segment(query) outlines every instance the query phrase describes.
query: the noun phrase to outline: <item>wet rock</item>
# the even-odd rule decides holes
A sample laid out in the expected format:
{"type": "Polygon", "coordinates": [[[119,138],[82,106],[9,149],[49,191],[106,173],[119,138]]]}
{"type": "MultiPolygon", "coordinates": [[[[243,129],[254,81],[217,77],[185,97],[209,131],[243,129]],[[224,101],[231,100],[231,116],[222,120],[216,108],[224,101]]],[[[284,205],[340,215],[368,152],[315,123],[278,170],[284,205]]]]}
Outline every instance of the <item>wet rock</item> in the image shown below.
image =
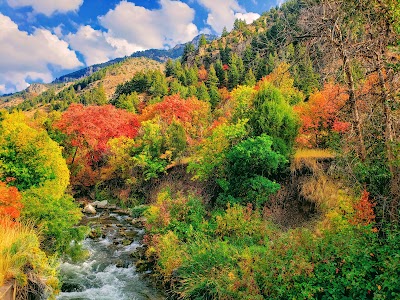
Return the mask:
{"type": "Polygon", "coordinates": [[[102,201],[96,201],[90,204],[93,206],[93,207],[103,209],[107,207],[108,203],[108,201],[106,200],[102,201]]]}
{"type": "Polygon", "coordinates": [[[67,283],[63,283],[61,289],[62,292],[80,292],[84,290],[84,286],[81,285],[77,283],[71,282],[67,283]]]}
{"type": "Polygon", "coordinates": [[[133,219],[132,220],[131,222],[134,226],[142,228],[146,222],[147,221],[146,218],[142,217],[133,219]]]}
{"type": "Polygon", "coordinates": [[[116,267],[119,268],[128,268],[129,266],[129,262],[127,261],[119,260],[118,262],[117,260],[116,267]]]}
{"type": "Polygon", "coordinates": [[[129,215],[132,213],[128,210],[120,209],[116,209],[115,211],[114,209],[114,213],[121,215],[129,215]]]}
{"type": "Polygon", "coordinates": [[[126,246],[130,245],[134,242],[133,241],[128,239],[124,239],[122,242],[123,245],[126,246]]]}
{"type": "Polygon", "coordinates": [[[96,209],[90,204],[88,204],[84,207],[83,212],[85,213],[92,214],[96,214],[96,209]]]}
{"type": "Polygon", "coordinates": [[[90,232],[88,236],[89,238],[94,239],[99,238],[102,234],[101,229],[99,228],[93,228],[90,232]]]}

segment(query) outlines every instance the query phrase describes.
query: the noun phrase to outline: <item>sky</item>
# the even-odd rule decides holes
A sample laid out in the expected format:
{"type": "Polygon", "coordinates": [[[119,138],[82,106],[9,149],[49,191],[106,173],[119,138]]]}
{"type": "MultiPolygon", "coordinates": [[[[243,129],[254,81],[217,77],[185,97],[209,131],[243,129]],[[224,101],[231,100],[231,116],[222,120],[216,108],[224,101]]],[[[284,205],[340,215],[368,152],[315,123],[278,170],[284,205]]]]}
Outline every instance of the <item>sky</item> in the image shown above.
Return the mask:
{"type": "Polygon", "coordinates": [[[220,34],[225,26],[230,31],[236,18],[242,19],[249,23],[255,20],[265,11],[280,4],[281,0],[112,0],[0,0],[0,95],[11,93],[25,89],[31,82],[42,82],[47,83],[62,75],[87,66],[108,61],[114,58],[127,56],[137,51],[154,48],[160,49],[172,47],[178,44],[188,42],[201,33],[220,34]]]}

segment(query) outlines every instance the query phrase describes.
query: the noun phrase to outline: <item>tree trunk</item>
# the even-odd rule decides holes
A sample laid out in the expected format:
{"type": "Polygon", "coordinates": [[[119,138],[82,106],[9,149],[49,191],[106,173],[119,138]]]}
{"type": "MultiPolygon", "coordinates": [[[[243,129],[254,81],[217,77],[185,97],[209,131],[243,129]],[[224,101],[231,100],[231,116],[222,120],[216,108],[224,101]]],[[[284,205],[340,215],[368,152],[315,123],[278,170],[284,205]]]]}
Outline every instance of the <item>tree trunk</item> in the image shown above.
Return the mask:
{"type": "Polygon", "coordinates": [[[346,55],[342,55],[344,69],[347,80],[349,99],[354,119],[355,128],[355,132],[358,139],[359,145],[359,150],[360,156],[362,161],[365,161],[366,157],[366,151],[364,139],[362,131],[363,126],[362,122],[358,108],[355,93],[355,86],[348,59],[346,55]]]}
{"type": "Polygon", "coordinates": [[[393,222],[398,222],[398,211],[400,200],[400,175],[399,168],[394,165],[395,157],[393,150],[394,139],[392,118],[390,104],[390,96],[388,90],[386,86],[385,78],[382,69],[382,64],[380,59],[378,57],[378,68],[377,68],[379,79],[379,83],[381,91],[381,98],[383,106],[384,117],[385,123],[385,142],[386,154],[388,162],[388,165],[391,177],[390,184],[390,195],[391,199],[390,204],[390,220],[393,222]]]}

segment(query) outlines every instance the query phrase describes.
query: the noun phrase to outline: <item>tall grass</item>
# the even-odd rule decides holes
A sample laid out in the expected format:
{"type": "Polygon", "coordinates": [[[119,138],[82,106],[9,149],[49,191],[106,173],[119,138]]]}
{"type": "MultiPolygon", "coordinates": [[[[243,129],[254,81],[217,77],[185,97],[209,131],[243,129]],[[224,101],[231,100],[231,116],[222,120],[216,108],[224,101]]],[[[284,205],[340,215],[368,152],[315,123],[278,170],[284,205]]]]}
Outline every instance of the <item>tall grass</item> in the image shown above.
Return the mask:
{"type": "Polygon", "coordinates": [[[41,282],[48,290],[51,293],[58,289],[57,271],[44,252],[40,248],[40,241],[32,225],[26,224],[15,223],[5,220],[0,222],[0,286],[11,279],[15,279],[20,287],[28,286],[29,280],[34,279],[41,282]]]}
{"type": "Polygon", "coordinates": [[[335,157],[334,153],[326,149],[298,149],[295,153],[292,161],[291,168],[292,172],[299,170],[301,170],[304,166],[314,172],[319,172],[321,167],[319,162],[327,159],[331,159],[335,157]]]}

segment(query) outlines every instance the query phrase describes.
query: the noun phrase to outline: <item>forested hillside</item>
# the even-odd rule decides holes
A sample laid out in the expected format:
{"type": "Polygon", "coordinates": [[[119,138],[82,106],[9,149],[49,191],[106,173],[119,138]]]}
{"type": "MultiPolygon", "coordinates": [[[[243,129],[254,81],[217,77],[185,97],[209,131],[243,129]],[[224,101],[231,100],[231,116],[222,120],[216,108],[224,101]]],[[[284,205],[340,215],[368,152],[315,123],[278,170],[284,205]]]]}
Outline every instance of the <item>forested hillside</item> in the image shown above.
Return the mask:
{"type": "MultiPolygon", "coordinates": [[[[398,299],[400,295],[400,233],[398,228],[400,204],[400,6],[399,0],[339,1],[290,0],[264,14],[251,25],[237,19],[232,32],[225,31],[219,39],[209,42],[203,37],[197,47],[188,43],[181,58],[167,61],[164,65],[147,61],[148,68],[123,72],[123,63],[109,67],[59,90],[51,90],[0,112],[0,190],[0,215],[11,219],[1,223],[1,230],[17,231],[27,219],[41,228],[42,239],[31,243],[40,257],[41,264],[35,264],[37,257],[26,258],[33,276],[50,273],[47,257],[56,254],[79,258],[81,241],[85,234],[85,227],[78,226],[81,215],[77,201],[106,200],[131,210],[133,217],[144,217],[146,221],[145,252],[136,265],[139,270],[153,270],[154,279],[167,290],[170,299],[398,299]],[[122,73],[124,80],[117,85],[109,76],[122,73]]],[[[6,278],[17,277],[23,270],[8,272],[0,260],[0,283],[6,278]]],[[[55,276],[47,276],[52,292],[58,291],[55,276]]]]}

